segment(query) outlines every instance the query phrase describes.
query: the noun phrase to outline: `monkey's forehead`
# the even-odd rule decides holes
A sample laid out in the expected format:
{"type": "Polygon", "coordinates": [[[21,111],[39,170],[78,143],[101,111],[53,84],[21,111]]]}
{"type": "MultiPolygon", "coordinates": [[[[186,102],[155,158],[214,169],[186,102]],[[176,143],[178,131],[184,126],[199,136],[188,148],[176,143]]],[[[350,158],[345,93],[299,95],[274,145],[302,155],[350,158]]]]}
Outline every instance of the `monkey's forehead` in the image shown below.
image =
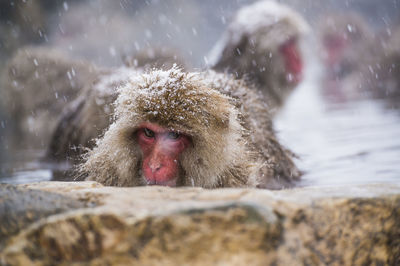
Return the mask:
{"type": "Polygon", "coordinates": [[[120,90],[120,95],[116,103],[117,116],[135,116],[139,119],[155,122],[167,127],[180,127],[189,130],[198,127],[220,126],[226,124],[229,120],[230,113],[233,107],[229,102],[229,98],[215,90],[210,88],[201,76],[195,73],[185,73],[176,67],[166,71],[160,70],[150,72],[131,81],[129,85],[120,90]]]}

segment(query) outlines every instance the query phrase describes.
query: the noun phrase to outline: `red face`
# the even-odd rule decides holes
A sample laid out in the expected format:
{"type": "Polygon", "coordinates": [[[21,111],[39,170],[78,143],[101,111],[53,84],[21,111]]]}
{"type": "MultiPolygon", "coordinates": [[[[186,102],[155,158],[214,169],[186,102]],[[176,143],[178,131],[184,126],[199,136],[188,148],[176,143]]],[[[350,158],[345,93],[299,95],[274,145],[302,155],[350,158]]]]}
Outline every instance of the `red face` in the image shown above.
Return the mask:
{"type": "Polygon", "coordinates": [[[347,41],[346,40],[343,36],[337,35],[329,35],[324,38],[323,43],[327,51],[328,56],[327,59],[328,66],[333,66],[336,64],[338,64],[342,56],[342,54],[345,49],[347,45],[347,41]]]}
{"type": "Polygon", "coordinates": [[[144,123],[139,128],[137,132],[137,140],[143,155],[142,171],[148,184],[153,185],[157,185],[176,186],[177,179],[179,175],[179,159],[180,155],[189,145],[191,141],[188,136],[169,130],[152,123],[144,123]]]}
{"type": "Polygon", "coordinates": [[[296,39],[291,39],[285,43],[280,47],[280,51],[282,54],[284,58],[285,64],[285,68],[288,73],[287,76],[287,80],[292,83],[297,83],[301,81],[302,77],[302,69],[303,67],[301,55],[298,48],[296,39]]]}

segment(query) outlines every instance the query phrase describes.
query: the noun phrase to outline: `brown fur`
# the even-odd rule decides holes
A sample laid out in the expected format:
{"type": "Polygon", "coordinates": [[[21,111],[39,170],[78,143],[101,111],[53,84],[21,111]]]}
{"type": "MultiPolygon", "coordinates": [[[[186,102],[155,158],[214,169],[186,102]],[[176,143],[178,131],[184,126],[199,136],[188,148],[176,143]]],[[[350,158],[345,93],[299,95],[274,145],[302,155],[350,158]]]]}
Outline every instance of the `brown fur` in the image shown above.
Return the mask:
{"type": "Polygon", "coordinates": [[[129,75],[134,75],[138,72],[134,69],[124,68],[109,70],[99,72],[95,81],[87,84],[78,97],[63,110],[51,139],[46,156],[48,160],[60,162],[69,161],[74,164],[80,161],[80,156],[85,153],[87,148],[92,148],[94,144],[93,140],[101,136],[104,130],[108,128],[112,120],[112,116],[114,109],[112,104],[115,100],[117,96],[117,87],[123,85],[128,79],[129,75]]]}
{"type": "Polygon", "coordinates": [[[308,30],[308,26],[304,19],[298,14],[286,6],[270,1],[261,1],[252,5],[241,8],[236,15],[221,39],[217,44],[211,54],[211,60],[214,61],[212,68],[218,72],[222,72],[226,71],[240,78],[246,77],[253,84],[264,94],[271,109],[271,113],[274,113],[275,109],[281,106],[296,84],[287,81],[287,74],[282,56],[279,52],[279,48],[283,43],[292,38],[296,39],[300,50],[300,44],[304,36],[308,30]]]}
{"type": "Polygon", "coordinates": [[[192,145],[183,152],[179,163],[183,174],[178,179],[178,185],[189,186],[199,186],[207,188],[255,186],[273,188],[281,188],[289,185],[301,175],[291,160],[292,155],[279,144],[274,135],[267,108],[260,95],[251,90],[241,81],[236,81],[225,75],[212,72],[204,73],[185,73],[176,68],[166,71],[158,70],[136,76],[119,89],[119,95],[115,103],[115,119],[102,138],[97,141],[97,146],[87,154],[87,159],[80,167],[80,174],[90,180],[95,180],[106,185],[123,186],[134,186],[146,184],[140,170],[142,156],[134,137],[134,132],[142,122],[152,122],[164,127],[191,135],[192,145]]]}
{"type": "Polygon", "coordinates": [[[83,86],[92,80],[97,72],[96,68],[87,62],[68,59],[62,54],[48,48],[28,47],[19,50],[13,58],[8,63],[2,74],[1,83],[0,100],[8,118],[8,128],[12,129],[10,136],[16,146],[26,148],[39,148],[47,146],[51,133],[54,130],[58,117],[65,105],[76,97],[83,86]]]}
{"type": "MultiPolygon", "coordinates": [[[[92,148],[94,144],[93,140],[99,137],[110,124],[112,118],[113,108],[113,103],[117,95],[116,88],[128,80],[129,75],[134,75],[144,69],[151,69],[154,67],[169,69],[176,63],[181,66],[187,66],[179,56],[177,52],[171,48],[149,48],[131,58],[126,56],[125,63],[127,67],[98,71],[94,82],[89,81],[85,84],[85,88],[76,99],[67,106],[60,117],[51,139],[46,155],[46,160],[61,162],[67,161],[74,164],[81,160],[80,156],[85,153],[87,148],[92,148]]],[[[69,178],[70,172],[56,174],[56,179],[65,179],[64,174],[69,178]]]]}

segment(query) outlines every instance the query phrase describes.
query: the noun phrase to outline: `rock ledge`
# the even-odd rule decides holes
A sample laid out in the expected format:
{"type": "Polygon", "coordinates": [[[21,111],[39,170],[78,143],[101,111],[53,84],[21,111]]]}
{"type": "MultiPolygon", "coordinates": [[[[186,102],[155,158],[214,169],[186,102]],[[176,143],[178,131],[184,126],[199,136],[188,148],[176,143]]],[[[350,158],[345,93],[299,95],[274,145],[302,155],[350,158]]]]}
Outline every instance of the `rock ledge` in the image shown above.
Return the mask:
{"type": "Polygon", "coordinates": [[[130,265],[293,265],[400,265],[400,184],[382,184],[357,186],[305,188],[277,191],[250,189],[226,189],[206,190],[198,188],[137,187],[131,188],[104,187],[94,182],[41,182],[21,186],[0,185],[0,235],[0,264],[5,265],[130,265]],[[5,227],[11,223],[14,227],[5,227]]]}

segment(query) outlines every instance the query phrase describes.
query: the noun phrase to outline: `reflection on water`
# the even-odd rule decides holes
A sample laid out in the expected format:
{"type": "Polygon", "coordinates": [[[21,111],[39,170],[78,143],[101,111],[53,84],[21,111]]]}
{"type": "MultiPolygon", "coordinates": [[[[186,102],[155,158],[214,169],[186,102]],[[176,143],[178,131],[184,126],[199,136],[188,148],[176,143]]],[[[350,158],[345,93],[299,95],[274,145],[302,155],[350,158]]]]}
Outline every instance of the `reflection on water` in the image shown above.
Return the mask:
{"type": "MultiPolygon", "coordinates": [[[[301,186],[322,186],[342,184],[361,184],[383,182],[400,182],[400,110],[389,110],[385,108],[383,102],[375,101],[368,101],[350,102],[340,105],[326,104],[319,95],[316,87],[307,82],[298,88],[277,118],[275,124],[280,140],[288,147],[298,154],[300,158],[297,162],[299,166],[305,173],[301,186]]],[[[11,162],[6,163],[2,170],[13,170],[4,172],[0,182],[13,183],[23,183],[50,180],[52,176],[51,169],[52,165],[44,165],[39,163],[39,159],[43,154],[43,150],[28,150],[17,153],[11,162]]]]}
{"type": "Polygon", "coordinates": [[[0,179],[0,182],[5,183],[21,184],[28,183],[44,181],[50,181],[52,177],[52,173],[50,169],[31,169],[29,170],[23,170],[14,172],[11,176],[5,177],[0,179]]]}
{"type": "Polygon", "coordinates": [[[36,182],[43,181],[49,181],[53,179],[53,170],[60,171],[64,171],[72,167],[67,163],[52,163],[44,162],[43,158],[45,157],[46,149],[30,149],[28,150],[12,151],[6,159],[6,161],[3,161],[1,166],[0,173],[0,183],[8,183],[19,184],[36,182]]]}
{"type": "Polygon", "coordinates": [[[40,158],[42,158],[44,154],[44,150],[21,150],[23,151],[13,152],[12,158],[8,156],[7,161],[3,162],[1,174],[0,182],[5,183],[11,183],[18,184],[34,182],[43,181],[47,181],[51,180],[52,176],[52,169],[49,165],[45,165],[40,162],[40,158]]]}
{"type": "Polygon", "coordinates": [[[298,165],[305,172],[301,186],[308,186],[312,185],[321,186],[343,184],[361,184],[383,182],[400,182],[400,110],[389,110],[385,108],[383,102],[369,100],[365,101],[350,102],[343,104],[328,104],[323,102],[316,89],[307,83],[302,85],[289,101],[285,108],[276,119],[275,124],[281,141],[299,155],[298,165]]]}

